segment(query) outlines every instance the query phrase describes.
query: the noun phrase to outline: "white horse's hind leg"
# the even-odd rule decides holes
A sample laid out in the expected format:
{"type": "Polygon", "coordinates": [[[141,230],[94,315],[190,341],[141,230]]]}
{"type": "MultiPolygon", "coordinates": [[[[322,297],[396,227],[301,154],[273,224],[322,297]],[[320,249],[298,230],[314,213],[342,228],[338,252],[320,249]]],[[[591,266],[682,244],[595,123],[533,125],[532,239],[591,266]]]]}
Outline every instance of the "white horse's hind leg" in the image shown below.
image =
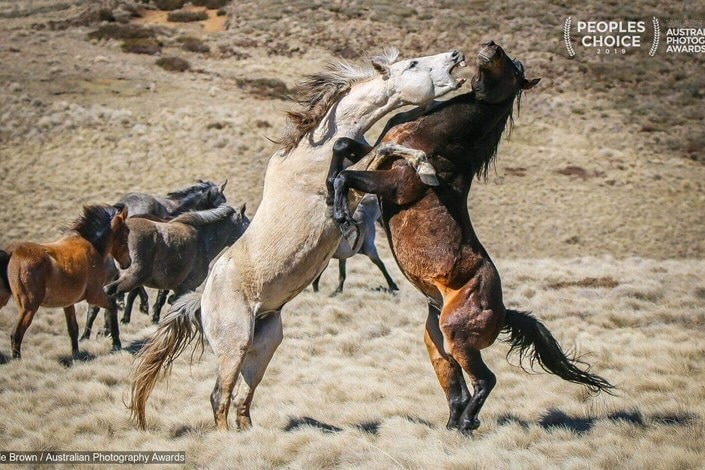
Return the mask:
{"type": "Polygon", "coordinates": [[[250,408],[255,390],[261,381],[270,361],[283,338],[281,315],[280,310],[256,321],[252,346],[245,357],[243,366],[237,382],[234,398],[234,404],[237,414],[237,427],[242,430],[251,428],[250,408]]]}
{"type": "Polygon", "coordinates": [[[231,291],[224,295],[217,275],[213,277],[207,285],[202,302],[202,316],[204,332],[218,360],[218,374],[215,386],[211,396],[211,402],[216,426],[219,431],[226,431],[228,427],[227,419],[235,383],[243,365],[244,359],[252,344],[252,338],[254,330],[254,319],[250,308],[242,295],[237,291],[231,291]]]}

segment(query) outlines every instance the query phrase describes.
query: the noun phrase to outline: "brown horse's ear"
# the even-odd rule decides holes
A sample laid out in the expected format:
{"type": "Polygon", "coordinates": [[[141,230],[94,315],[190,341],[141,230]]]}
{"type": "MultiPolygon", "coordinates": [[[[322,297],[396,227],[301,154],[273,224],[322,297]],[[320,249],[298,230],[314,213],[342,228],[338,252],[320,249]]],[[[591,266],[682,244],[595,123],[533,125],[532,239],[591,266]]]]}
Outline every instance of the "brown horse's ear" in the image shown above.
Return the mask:
{"type": "Polygon", "coordinates": [[[390,76],[390,69],[387,64],[382,62],[376,58],[373,58],[371,61],[373,68],[381,75],[384,80],[387,80],[390,76]]]}
{"type": "Polygon", "coordinates": [[[540,81],[541,80],[540,78],[536,78],[536,79],[529,80],[525,80],[523,86],[522,84],[522,89],[524,90],[528,90],[532,88],[537,85],[540,81]]]}
{"type": "Polygon", "coordinates": [[[246,208],[246,203],[244,203],[240,206],[239,211],[242,217],[243,215],[244,217],[246,208]]]}
{"type": "Polygon", "coordinates": [[[228,180],[227,178],[221,186],[220,189],[221,192],[223,192],[228,182],[228,180]]]}

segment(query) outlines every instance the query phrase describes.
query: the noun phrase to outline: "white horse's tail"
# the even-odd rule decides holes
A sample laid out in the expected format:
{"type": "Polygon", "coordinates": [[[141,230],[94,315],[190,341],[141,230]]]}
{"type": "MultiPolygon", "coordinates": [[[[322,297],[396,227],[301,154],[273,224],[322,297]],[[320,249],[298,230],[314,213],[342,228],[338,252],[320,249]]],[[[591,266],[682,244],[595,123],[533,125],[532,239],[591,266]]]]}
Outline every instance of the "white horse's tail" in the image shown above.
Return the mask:
{"type": "Polygon", "coordinates": [[[192,293],[183,296],[177,300],[160,323],[158,328],[138,353],[136,357],[132,373],[131,397],[130,402],[131,416],[140,429],[144,429],[146,424],[145,409],[147,401],[153,389],[158,381],[169,374],[173,362],[186,348],[197,337],[202,351],[204,346],[203,333],[201,322],[201,293],[192,293]]]}

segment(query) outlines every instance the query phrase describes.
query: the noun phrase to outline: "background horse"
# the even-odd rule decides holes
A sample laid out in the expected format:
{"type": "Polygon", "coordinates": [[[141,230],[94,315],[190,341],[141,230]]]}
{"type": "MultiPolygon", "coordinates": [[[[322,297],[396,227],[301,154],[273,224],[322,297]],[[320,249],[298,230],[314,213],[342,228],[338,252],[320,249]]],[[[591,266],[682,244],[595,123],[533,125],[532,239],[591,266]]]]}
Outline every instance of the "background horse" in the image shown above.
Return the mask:
{"type": "MultiPolygon", "coordinates": [[[[340,242],[332,258],[339,260],[339,280],[337,288],[332,295],[342,293],[346,276],[346,260],[359,253],[367,256],[381,271],[387,282],[389,292],[395,292],[399,290],[396,284],[389,274],[377,251],[375,244],[376,234],[375,222],[381,218],[381,213],[377,197],[373,195],[366,195],[361,200],[352,217],[359,230],[357,243],[353,246],[344,237],[340,242]]],[[[314,293],[319,291],[319,283],[323,272],[312,283],[314,293]]]]}
{"type": "Polygon", "coordinates": [[[108,310],[114,352],[121,349],[115,302],[106,295],[103,290],[107,275],[105,267],[106,259],[111,255],[124,270],[131,265],[127,244],[129,230],[125,223],[127,207],[92,205],[83,207],[83,214],[69,228],[68,233],[56,242],[43,244],[24,242],[13,243],[7,249],[8,256],[0,256],[0,275],[9,291],[0,297],[0,309],[8,302],[11,293],[18,308],[19,318],[11,338],[13,358],[20,358],[23,337],[39,307],[63,307],[72,345],[72,357],[77,358],[79,353],[78,342],[78,326],[75,315],[75,304],[83,300],[108,310]]]}
{"type": "Polygon", "coordinates": [[[345,63],[332,64],[327,72],[311,76],[303,83],[299,98],[304,110],[290,114],[290,128],[281,142],[283,147],[270,158],[265,177],[262,201],[246,234],[216,262],[206,283],[202,297],[191,295],[176,303],[141,351],[134,372],[131,407],[140,427],[145,426],[145,404],[157,380],[192,337],[193,325],[206,336],[218,359],[218,377],[210,399],[217,428],[225,431],[228,427],[227,418],[236,383],[235,399],[238,428],[248,428],[251,424],[249,409],[255,390],[283,336],[280,312],[283,306],[306,288],[324,269],[340,242],[341,234],[327,214],[326,183],[335,138],[344,136],[361,140],[372,125],[392,110],[408,104],[424,104],[459,87],[464,80],[453,77],[451,73],[465,59],[459,51],[400,61],[396,50],[389,50],[385,56],[373,58],[371,68],[358,67],[345,63]]]}
{"type": "Polygon", "coordinates": [[[170,219],[184,212],[212,209],[226,203],[224,192],[227,180],[222,185],[209,181],[197,180],[196,184],[190,186],[183,189],[171,192],[164,197],[137,192],[128,193],[117,202],[126,206],[131,216],[150,215],[163,219],[170,219]]]}
{"type": "Polygon", "coordinates": [[[477,72],[472,81],[473,91],[438,105],[418,118],[413,120],[414,113],[396,118],[382,140],[424,151],[436,170],[440,185],[433,187],[426,186],[402,158],[386,158],[376,171],[343,171],[335,180],[336,220],[341,223],[351,221],[347,204],[347,190],[352,188],[379,196],[387,235],[394,255],[403,273],[428,299],[428,314],[424,339],[435,371],[448,400],[450,415],[447,426],[468,433],[480,426],[478,415],[496,381],[495,376],[483,361],[480,351],[492,344],[501,332],[507,332],[512,351],[517,350],[521,357],[528,355],[546,370],[566,380],[585,385],[594,392],[611,390],[612,385],[602,378],[577,367],[576,361],[567,357],[547,328],[527,312],[506,309],[503,303],[500,277],[489,256],[474,232],[467,207],[467,201],[473,177],[486,175],[512,111],[515,98],[538,83],[538,79],[526,80],[522,63],[510,60],[500,47],[490,41],[479,52],[477,72]],[[475,390],[471,397],[463,376],[463,369],[468,375],[475,390]]]}
{"type": "MultiPolygon", "coordinates": [[[[117,204],[121,204],[128,208],[129,217],[153,217],[157,220],[168,220],[184,212],[213,209],[227,203],[224,190],[228,182],[227,178],[221,185],[211,181],[205,181],[198,179],[194,185],[169,193],[164,197],[138,192],[131,192],[122,197],[117,204]]],[[[116,297],[119,306],[121,303],[125,311],[122,319],[122,323],[129,323],[135,297],[140,296],[140,309],[143,313],[148,314],[148,296],[144,287],[139,287],[129,292],[126,303],[122,294],[116,297]]],[[[106,267],[108,271],[107,281],[111,282],[119,278],[119,272],[110,258],[106,267]]],[[[169,291],[159,291],[153,310],[159,310],[164,303],[169,291]]],[[[86,316],[87,320],[96,316],[99,310],[97,306],[90,306],[86,316]]],[[[80,340],[90,339],[90,329],[85,328],[80,340]]],[[[159,314],[153,315],[158,323],[159,314]]]]}
{"type": "MultiPolygon", "coordinates": [[[[245,231],[249,224],[244,203],[239,210],[225,205],[210,210],[185,213],[167,222],[160,222],[138,217],[127,219],[127,225],[130,230],[128,245],[132,263],[129,269],[121,274],[119,278],[106,286],[105,290],[111,295],[128,292],[138,287],[143,286],[164,290],[174,290],[175,300],[186,293],[194,291],[207,276],[210,262],[226,247],[235,242],[245,231]]],[[[95,316],[87,320],[86,329],[90,333],[95,316]]],[[[159,308],[154,313],[159,316],[159,308]]]]}

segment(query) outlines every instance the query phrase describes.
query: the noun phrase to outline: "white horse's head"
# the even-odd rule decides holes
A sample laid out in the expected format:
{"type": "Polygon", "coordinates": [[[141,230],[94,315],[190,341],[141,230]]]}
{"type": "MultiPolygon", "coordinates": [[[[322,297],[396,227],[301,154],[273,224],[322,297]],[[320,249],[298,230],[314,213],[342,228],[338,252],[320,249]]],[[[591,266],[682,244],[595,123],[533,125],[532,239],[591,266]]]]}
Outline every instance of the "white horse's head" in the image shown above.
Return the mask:
{"type": "Polygon", "coordinates": [[[466,80],[465,78],[456,78],[452,74],[457,67],[465,66],[465,57],[460,51],[456,50],[431,56],[402,60],[398,60],[398,51],[391,49],[381,56],[374,57],[371,62],[376,71],[381,74],[384,79],[390,81],[390,86],[398,92],[402,101],[408,104],[420,105],[426,103],[451,91],[458,89],[466,80]]]}

